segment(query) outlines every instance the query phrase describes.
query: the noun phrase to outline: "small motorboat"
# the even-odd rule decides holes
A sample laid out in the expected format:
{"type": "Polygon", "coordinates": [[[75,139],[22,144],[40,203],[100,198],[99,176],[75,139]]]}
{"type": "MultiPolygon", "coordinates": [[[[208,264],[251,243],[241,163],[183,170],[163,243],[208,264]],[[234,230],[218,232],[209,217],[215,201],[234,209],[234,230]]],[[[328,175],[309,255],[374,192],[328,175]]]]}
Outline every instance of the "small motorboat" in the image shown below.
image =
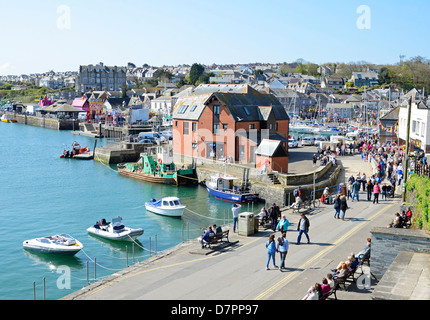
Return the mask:
{"type": "Polygon", "coordinates": [[[179,198],[175,197],[166,197],[159,200],[153,199],[149,202],[145,202],[146,210],[157,214],[166,216],[175,217],[182,217],[183,213],[186,206],[182,204],[179,198]]]}
{"type": "Polygon", "coordinates": [[[94,152],[90,151],[89,147],[85,147],[81,148],[80,144],[75,141],[71,146],[73,148],[70,150],[66,150],[66,148],[60,156],[60,158],[72,158],[77,159],[90,160],[94,158],[94,152]]]}
{"type": "Polygon", "coordinates": [[[113,222],[108,222],[104,219],[102,219],[92,226],[87,229],[87,232],[93,235],[101,237],[106,239],[120,241],[134,241],[138,237],[144,233],[144,230],[140,228],[135,229],[127,227],[125,227],[123,219],[119,216],[111,220],[113,222]]]}
{"type": "Polygon", "coordinates": [[[23,247],[28,250],[37,251],[35,252],[54,254],[61,255],[72,256],[79,252],[83,247],[82,243],[77,240],[71,236],[67,234],[59,234],[57,235],[44,237],[27,240],[23,241],[23,247]]]}
{"type": "Polygon", "coordinates": [[[17,120],[10,118],[12,117],[8,114],[3,114],[1,118],[1,122],[12,123],[16,123],[17,121],[17,120]]]}

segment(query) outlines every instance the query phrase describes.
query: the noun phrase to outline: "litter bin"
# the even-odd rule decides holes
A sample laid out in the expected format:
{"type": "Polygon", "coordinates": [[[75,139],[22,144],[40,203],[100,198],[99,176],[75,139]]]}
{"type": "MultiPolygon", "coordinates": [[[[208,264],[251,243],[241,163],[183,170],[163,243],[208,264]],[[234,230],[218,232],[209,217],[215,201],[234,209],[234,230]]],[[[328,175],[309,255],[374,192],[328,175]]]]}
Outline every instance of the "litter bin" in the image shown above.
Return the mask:
{"type": "Polygon", "coordinates": [[[238,220],[238,234],[244,236],[248,236],[254,234],[255,229],[254,214],[251,212],[244,212],[239,214],[238,220]]]}

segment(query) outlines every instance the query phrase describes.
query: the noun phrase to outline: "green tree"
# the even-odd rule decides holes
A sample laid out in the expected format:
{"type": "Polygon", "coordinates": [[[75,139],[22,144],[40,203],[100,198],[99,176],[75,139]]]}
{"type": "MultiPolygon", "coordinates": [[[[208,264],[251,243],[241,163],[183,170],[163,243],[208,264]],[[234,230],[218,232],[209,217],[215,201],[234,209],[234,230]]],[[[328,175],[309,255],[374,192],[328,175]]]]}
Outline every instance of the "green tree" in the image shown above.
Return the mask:
{"type": "Polygon", "coordinates": [[[257,70],[254,70],[254,76],[256,77],[261,74],[263,74],[263,70],[259,69],[255,69],[257,70]]]}
{"type": "Polygon", "coordinates": [[[123,98],[127,97],[127,93],[128,87],[127,89],[127,84],[124,82],[121,86],[121,98],[123,98]]]}
{"type": "Polygon", "coordinates": [[[195,85],[198,80],[199,80],[200,76],[202,76],[204,72],[204,66],[200,64],[196,63],[194,63],[191,67],[189,74],[189,84],[195,85]]]}
{"type": "Polygon", "coordinates": [[[379,80],[381,83],[382,84],[387,84],[391,83],[390,73],[388,68],[384,66],[379,71],[379,80]]]}

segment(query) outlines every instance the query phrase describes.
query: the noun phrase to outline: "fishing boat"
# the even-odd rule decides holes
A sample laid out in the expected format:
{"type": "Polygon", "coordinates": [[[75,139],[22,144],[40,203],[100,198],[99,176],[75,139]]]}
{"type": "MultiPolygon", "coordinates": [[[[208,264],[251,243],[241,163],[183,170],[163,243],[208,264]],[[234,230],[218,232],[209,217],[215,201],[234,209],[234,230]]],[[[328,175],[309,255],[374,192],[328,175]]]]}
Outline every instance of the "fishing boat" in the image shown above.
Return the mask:
{"type": "Polygon", "coordinates": [[[184,166],[178,169],[173,161],[173,153],[171,149],[168,149],[164,146],[158,146],[156,147],[151,147],[146,149],[146,152],[140,154],[140,158],[138,162],[128,163],[121,163],[117,165],[118,172],[122,175],[145,181],[159,183],[177,185],[197,182],[195,169],[192,165],[184,166]]]}
{"type": "Polygon", "coordinates": [[[87,228],[87,232],[93,235],[101,237],[106,239],[118,241],[133,241],[144,233],[144,230],[140,228],[135,229],[131,228],[125,226],[122,218],[119,216],[111,220],[113,221],[107,223],[105,219],[102,219],[92,226],[87,228]]]}
{"type": "Polygon", "coordinates": [[[60,255],[72,256],[79,252],[83,247],[82,243],[77,240],[71,236],[67,234],[56,234],[58,235],[37,238],[23,241],[23,246],[25,249],[37,252],[53,254],[60,255]]]}
{"type": "Polygon", "coordinates": [[[10,118],[12,117],[8,114],[3,114],[1,118],[1,122],[12,123],[16,123],[17,121],[17,120],[10,118]]]}
{"type": "Polygon", "coordinates": [[[94,158],[94,151],[90,151],[89,147],[85,147],[81,148],[80,144],[75,141],[71,146],[71,150],[65,149],[64,148],[63,154],[60,155],[60,158],[69,158],[85,160],[90,160],[94,158]]]}
{"type": "Polygon", "coordinates": [[[244,179],[241,187],[235,186],[234,183],[238,178],[224,174],[217,174],[212,176],[210,181],[206,181],[206,187],[210,195],[218,199],[230,202],[239,203],[247,203],[254,202],[258,201],[258,194],[251,192],[248,188],[247,184],[244,179]]]}
{"type": "Polygon", "coordinates": [[[182,217],[183,213],[186,206],[182,204],[179,198],[175,197],[165,197],[160,200],[153,199],[149,202],[145,202],[145,206],[146,210],[157,214],[166,216],[175,217],[182,217]]]}

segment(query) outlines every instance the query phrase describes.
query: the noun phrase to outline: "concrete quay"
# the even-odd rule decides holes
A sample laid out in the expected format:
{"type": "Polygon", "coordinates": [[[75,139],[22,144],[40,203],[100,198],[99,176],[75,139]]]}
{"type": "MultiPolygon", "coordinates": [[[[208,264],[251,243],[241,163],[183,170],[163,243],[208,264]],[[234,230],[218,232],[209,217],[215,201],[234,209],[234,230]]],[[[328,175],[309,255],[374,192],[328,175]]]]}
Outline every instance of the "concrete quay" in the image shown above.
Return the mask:
{"type": "MultiPolygon", "coordinates": [[[[350,208],[346,214],[345,221],[333,218],[334,211],[331,205],[305,211],[310,221],[310,245],[303,237],[301,245],[296,245],[299,215],[289,210],[283,210],[291,224],[287,236],[290,246],[286,261],[286,269],[281,271],[270,266],[270,270],[266,270],[267,257],[265,245],[269,235],[274,231],[260,228],[258,233],[247,237],[231,232],[229,238],[231,245],[214,250],[200,249],[197,239],[177,246],[147,260],[126,269],[63,298],[65,300],[230,300],[301,300],[306,293],[309,287],[322,280],[341,261],[345,261],[350,254],[360,252],[366,244],[366,238],[370,237],[370,231],[375,227],[385,227],[393,218],[395,212],[399,210],[400,203],[398,198],[392,198],[376,204],[363,200],[348,203],[350,208]]],[[[338,290],[337,295],[338,300],[371,300],[377,281],[370,274],[370,270],[366,265],[363,278],[348,287],[348,291],[338,290]]],[[[357,155],[340,159],[345,167],[344,171],[346,176],[353,172],[366,170],[366,174],[370,175],[370,166],[357,155]]],[[[365,193],[360,192],[361,199],[365,199],[365,193]]],[[[279,264],[279,254],[275,258],[279,264]]],[[[280,233],[276,232],[277,238],[280,233]]]]}

